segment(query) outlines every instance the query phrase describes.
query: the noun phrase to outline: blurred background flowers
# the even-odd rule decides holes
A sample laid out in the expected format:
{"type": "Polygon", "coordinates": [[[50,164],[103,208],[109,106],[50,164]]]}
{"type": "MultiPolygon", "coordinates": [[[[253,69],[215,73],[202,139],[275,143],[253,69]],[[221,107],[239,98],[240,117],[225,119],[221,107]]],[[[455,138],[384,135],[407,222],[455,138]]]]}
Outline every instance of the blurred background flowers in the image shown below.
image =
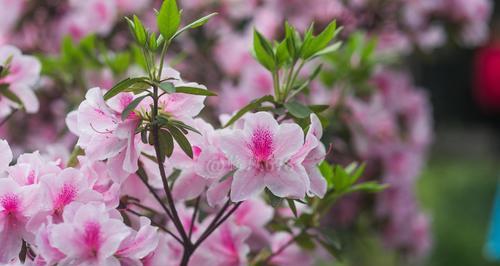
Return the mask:
{"type": "MultiPolygon", "coordinates": [[[[491,210],[498,177],[500,97],[500,18],[500,12],[491,0],[179,0],[186,16],[191,18],[217,11],[218,15],[203,28],[184,35],[176,45],[189,52],[168,59],[187,79],[203,83],[220,95],[208,103],[212,114],[206,118],[216,123],[219,114],[230,114],[255,99],[270,93],[273,87],[271,75],[254,60],[251,53],[252,30],[255,26],[267,38],[277,38],[285,31],[281,26],[285,20],[302,31],[321,32],[333,18],[343,29],[339,32],[340,50],[317,59],[319,68],[299,65],[305,72],[318,74],[321,79],[302,88],[308,92],[303,101],[319,108],[330,107],[322,122],[328,126],[323,138],[331,144],[329,161],[346,165],[354,161],[367,163],[364,179],[379,180],[390,185],[389,189],[375,196],[355,195],[341,201],[325,221],[345,244],[346,258],[340,265],[495,265],[484,254],[491,210]]],[[[123,17],[135,13],[154,28],[153,8],[158,8],[160,1],[152,0],[0,0],[0,44],[16,45],[25,53],[37,55],[42,63],[42,79],[36,91],[40,103],[38,113],[28,115],[14,113],[9,125],[0,128],[2,137],[17,145],[17,151],[39,149],[65,161],[76,139],[66,129],[64,117],[83,97],[87,89],[97,86],[108,88],[128,74],[141,72],[142,59],[135,46],[128,46],[129,33],[123,17]]]]}

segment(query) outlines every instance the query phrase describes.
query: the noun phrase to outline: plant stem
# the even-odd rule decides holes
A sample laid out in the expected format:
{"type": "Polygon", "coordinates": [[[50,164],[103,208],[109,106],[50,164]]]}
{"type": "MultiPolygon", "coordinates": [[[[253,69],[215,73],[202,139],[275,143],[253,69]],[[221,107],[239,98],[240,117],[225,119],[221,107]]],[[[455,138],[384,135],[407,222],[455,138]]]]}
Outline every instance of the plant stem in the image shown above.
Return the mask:
{"type": "Polygon", "coordinates": [[[289,90],[292,83],[291,83],[297,61],[295,60],[292,64],[292,65],[289,71],[288,72],[285,84],[285,89],[284,97],[282,98],[286,99],[289,90]]]}
{"type": "MultiPolygon", "coordinates": [[[[286,99],[294,83],[301,71],[305,64],[305,61],[302,61],[299,66],[296,72],[294,73],[293,73],[289,83],[285,89],[285,94],[284,99],[286,99]]],[[[295,67],[295,64],[292,66],[295,67]]]]}
{"type": "Polygon", "coordinates": [[[242,203],[243,202],[238,202],[228,213],[224,215],[227,209],[230,205],[230,200],[228,200],[222,209],[219,211],[205,231],[196,242],[193,247],[196,248],[214,232],[220,225],[230,217],[242,203]]]}
{"type": "Polygon", "coordinates": [[[142,167],[140,165],[139,170],[137,173],[141,180],[145,185],[156,200],[160,205],[165,212],[167,216],[168,216],[170,220],[173,220],[173,217],[170,211],[162,200],[158,195],[154,189],[147,181],[147,179],[144,175],[142,167]],[[142,169],[142,173],[141,171],[142,169]]]}
{"type": "MultiPolygon", "coordinates": [[[[183,244],[182,240],[178,237],[172,232],[165,227],[155,222],[151,219],[150,220],[152,225],[156,226],[157,227],[163,231],[170,235],[177,241],[182,245],[183,244]]],[[[144,215],[134,211],[130,209],[126,209],[126,211],[139,217],[143,217],[144,215]]]]}
{"type": "Polygon", "coordinates": [[[304,230],[306,229],[302,229],[299,234],[298,234],[294,236],[284,244],[277,250],[270,255],[264,260],[264,264],[268,264],[272,258],[280,254],[287,248],[296,241],[299,236],[306,231],[304,230]]]}
{"type": "Polygon", "coordinates": [[[164,60],[167,50],[168,50],[169,42],[168,40],[165,40],[160,57],[160,64],[158,72],[158,76],[157,79],[160,80],[161,80],[161,77],[164,64],[164,60]]]}
{"type": "Polygon", "coordinates": [[[196,200],[192,217],[190,225],[189,232],[188,236],[191,241],[192,234],[193,232],[193,228],[196,220],[199,207],[200,199],[200,195],[196,200]]]}
{"type": "Polygon", "coordinates": [[[275,96],[275,100],[278,102],[282,101],[281,100],[281,94],[279,82],[279,75],[277,70],[276,70],[272,72],[273,84],[274,92],[275,96]]]}
{"type": "Polygon", "coordinates": [[[159,169],[163,185],[164,190],[166,194],[167,200],[168,205],[172,215],[172,222],[173,222],[185,244],[190,243],[189,239],[180,220],[179,216],[177,212],[171,191],[169,187],[167,178],[161,157],[160,145],[159,138],[159,129],[158,124],[156,120],[156,116],[158,115],[158,87],[153,85],[153,93],[154,97],[152,115],[152,130],[154,146],[155,151],[159,169]]]}
{"type": "Polygon", "coordinates": [[[14,109],[5,119],[0,122],[0,126],[2,126],[18,111],[18,109],[14,109]]]}

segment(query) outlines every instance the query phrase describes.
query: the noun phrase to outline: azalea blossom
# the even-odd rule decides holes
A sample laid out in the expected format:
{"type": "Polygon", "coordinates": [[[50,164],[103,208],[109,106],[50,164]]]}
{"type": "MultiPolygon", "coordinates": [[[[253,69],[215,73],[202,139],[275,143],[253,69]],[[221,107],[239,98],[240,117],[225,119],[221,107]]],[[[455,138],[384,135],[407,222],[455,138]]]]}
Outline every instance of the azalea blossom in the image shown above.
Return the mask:
{"type": "Polygon", "coordinates": [[[69,116],[67,120],[71,130],[79,137],[78,145],[85,149],[86,155],[95,160],[103,160],[108,159],[108,165],[114,171],[109,171],[117,181],[122,181],[131,173],[135,172],[138,168],[137,163],[140,151],[138,147],[140,140],[135,134],[135,130],[141,120],[133,113],[122,122],[121,113],[133,99],[132,95],[126,93],[120,95],[113,100],[109,105],[104,101],[102,89],[98,88],[91,88],[86,95],[86,100],[81,103],[78,110],[74,114],[69,116]]]}
{"type": "Polygon", "coordinates": [[[228,222],[223,224],[201,245],[199,250],[196,252],[191,260],[190,265],[219,266],[243,266],[248,264],[247,259],[247,255],[250,250],[248,246],[245,242],[251,232],[249,228],[242,226],[238,226],[230,222],[228,222]]]}
{"type": "Polygon", "coordinates": [[[310,186],[303,165],[289,165],[288,163],[292,157],[304,145],[304,134],[301,128],[295,124],[280,124],[268,113],[260,112],[246,116],[243,129],[236,129],[224,136],[225,141],[221,143],[221,148],[236,167],[231,188],[231,199],[236,202],[248,199],[263,191],[267,187],[275,195],[280,197],[303,198],[310,186]]]}
{"type": "MultiPolygon", "coordinates": [[[[0,65],[2,70],[0,76],[0,86],[5,87],[18,97],[22,105],[28,113],[33,113],[39,110],[39,102],[34,92],[35,86],[40,77],[41,66],[38,60],[34,57],[22,54],[20,50],[13,46],[7,45],[0,45],[0,65]]],[[[0,100],[0,116],[6,116],[14,109],[20,108],[19,104],[11,98],[3,97],[0,100]]]]}
{"type": "Polygon", "coordinates": [[[63,222],[59,224],[54,225],[49,236],[49,242],[66,256],[60,263],[63,265],[120,265],[119,260],[113,255],[119,250],[121,242],[125,240],[131,233],[131,230],[120,220],[112,217],[106,210],[103,204],[98,205],[88,204],[82,205],[74,203],[69,211],[65,211],[63,215],[63,222]]]}
{"type": "Polygon", "coordinates": [[[30,218],[35,214],[39,207],[37,199],[38,193],[31,187],[22,187],[9,178],[0,178],[0,243],[2,243],[2,247],[0,250],[0,263],[6,263],[17,257],[21,249],[23,239],[34,239],[34,232],[26,230],[26,226],[30,218]]]}

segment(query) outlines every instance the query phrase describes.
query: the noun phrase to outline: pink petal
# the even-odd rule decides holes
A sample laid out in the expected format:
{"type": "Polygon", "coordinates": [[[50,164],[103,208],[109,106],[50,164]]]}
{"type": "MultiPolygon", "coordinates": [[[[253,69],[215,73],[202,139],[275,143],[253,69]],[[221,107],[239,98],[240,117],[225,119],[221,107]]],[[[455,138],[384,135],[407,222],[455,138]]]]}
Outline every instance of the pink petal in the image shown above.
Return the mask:
{"type": "Polygon", "coordinates": [[[294,154],[303,146],[304,142],[304,134],[301,128],[296,124],[283,124],[280,125],[276,135],[274,139],[275,139],[274,153],[276,159],[280,160],[281,159],[287,160],[294,154]]]}
{"type": "Polygon", "coordinates": [[[0,172],[6,171],[8,167],[13,158],[13,155],[9,145],[7,141],[5,140],[0,140],[0,172]]]}
{"type": "Polygon", "coordinates": [[[177,200],[186,200],[193,199],[200,195],[204,190],[207,185],[208,181],[204,178],[201,177],[193,172],[181,172],[181,174],[175,182],[173,190],[173,197],[177,200]]]}
{"type": "Polygon", "coordinates": [[[255,196],[264,190],[265,185],[263,176],[255,171],[255,170],[251,168],[246,170],[244,169],[237,170],[234,175],[233,180],[231,187],[231,192],[230,197],[233,202],[237,202],[245,200],[255,196]]]}
{"type": "Polygon", "coordinates": [[[279,197],[286,198],[293,198],[300,199],[304,198],[309,186],[305,169],[301,166],[297,166],[295,169],[290,167],[285,166],[273,172],[266,174],[265,179],[265,184],[273,194],[279,197]]]}
{"type": "Polygon", "coordinates": [[[232,177],[228,177],[227,179],[221,182],[216,182],[211,185],[207,191],[207,201],[209,205],[213,207],[216,206],[223,204],[228,195],[231,188],[232,181],[233,179],[232,177]]]}

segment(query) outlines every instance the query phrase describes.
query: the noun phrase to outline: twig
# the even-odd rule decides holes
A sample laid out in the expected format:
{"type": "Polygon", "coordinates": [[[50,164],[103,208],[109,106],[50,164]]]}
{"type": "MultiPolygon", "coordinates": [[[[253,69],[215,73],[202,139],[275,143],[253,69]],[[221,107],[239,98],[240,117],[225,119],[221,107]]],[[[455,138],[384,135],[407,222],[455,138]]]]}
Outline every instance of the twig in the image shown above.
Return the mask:
{"type": "MultiPolygon", "coordinates": [[[[158,223],[157,223],[151,219],[150,220],[152,225],[156,226],[157,227],[163,231],[170,235],[177,241],[182,245],[183,243],[181,239],[179,238],[172,232],[162,225],[161,225],[158,223]]],[[[126,211],[139,217],[143,217],[145,216],[141,214],[132,210],[127,208],[126,211]]]]}
{"type": "Polygon", "coordinates": [[[189,230],[189,232],[188,236],[191,241],[193,230],[193,229],[197,216],[197,215],[199,208],[200,198],[199,196],[196,200],[194,208],[194,212],[193,213],[189,230]]]}
{"type": "Polygon", "coordinates": [[[299,234],[298,234],[294,236],[284,244],[277,250],[267,257],[263,262],[265,264],[269,263],[272,258],[280,254],[287,248],[296,241],[299,236],[306,231],[304,230],[306,229],[302,229],[299,234]]]}
{"type": "Polygon", "coordinates": [[[4,125],[18,110],[19,109],[14,109],[11,113],[0,122],[0,127],[4,125]]]}
{"type": "Polygon", "coordinates": [[[153,92],[155,100],[153,101],[152,120],[153,121],[152,128],[153,139],[155,152],[162,181],[164,190],[166,194],[167,199],[167,203],[171,211],[172,221],[177,229],[182,238],[185,243],[190,243],[189,239],[183,226],[179,218],[175,205],[171,191],[169,187],[167,178],[163,164],[160,148],[159,135],[159,128],[156,119],[158,112],[158,87],[153,85],[153,92]]]}
{"type": "Polygon", "coordinates": [[[137,172],[139,178],[144,184],[145,185],[156,200],[161,206],[162,208],[165,212],[168,217],[172,220],[173,220],[172,215],[170,212],[170,211],[162,200],[158,195],[154,189],[147,181],[147,176],[146,178],[144,170],[141,165],[139,165],[139,169],[137,172]]]}

